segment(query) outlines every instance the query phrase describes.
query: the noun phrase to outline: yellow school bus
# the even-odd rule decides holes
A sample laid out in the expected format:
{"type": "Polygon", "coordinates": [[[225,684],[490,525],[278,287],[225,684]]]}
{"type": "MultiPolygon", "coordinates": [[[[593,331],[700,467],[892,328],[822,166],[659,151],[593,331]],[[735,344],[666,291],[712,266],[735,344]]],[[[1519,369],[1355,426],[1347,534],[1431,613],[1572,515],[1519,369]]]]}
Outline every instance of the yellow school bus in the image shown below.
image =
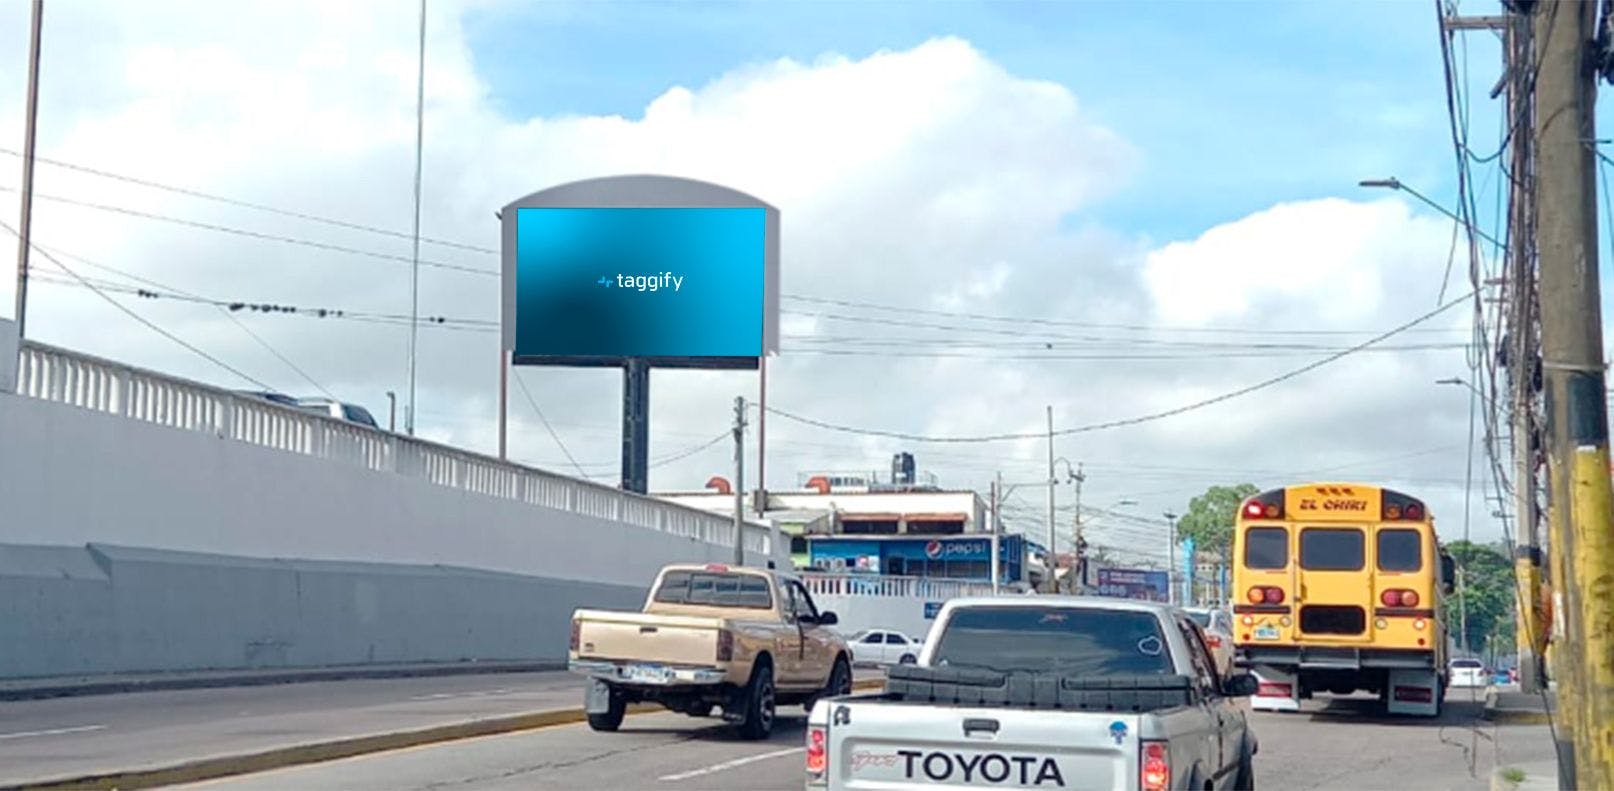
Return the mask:
{"type": "Polygon", "coordinates": [[[1233,603],[1236,663],[1253,671],[1261,684],[1251,706],[1271,710],[1299,710],[1299,701],[1319,692],[1343,695],[1361,692],[1377,693],[1390,712],[1438,716],[1447,683],[1447,631],[1441,601],[1451,586],[1451,559],[1440,550],[1432,517],[1423,501],[1392,490],[1355,483],[1307,483],[1263,492],[1243,502],[1235,522],[1233,541],[1233,603]]]}

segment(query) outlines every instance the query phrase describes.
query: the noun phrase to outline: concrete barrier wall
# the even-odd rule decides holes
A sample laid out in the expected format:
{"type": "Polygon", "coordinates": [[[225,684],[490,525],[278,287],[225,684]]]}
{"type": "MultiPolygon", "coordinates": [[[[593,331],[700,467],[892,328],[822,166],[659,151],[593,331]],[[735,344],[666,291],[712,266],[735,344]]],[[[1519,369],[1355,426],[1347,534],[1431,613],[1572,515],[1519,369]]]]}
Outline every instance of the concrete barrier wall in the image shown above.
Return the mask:
{"type": "Polygon", "coordinates": [[[642,604],[648,580],[639,585],[614,585],[441,566],[261,559],[94,544],[84,547],[0,544],[0,678],[140,671],[304,667],[374,663],[485,660],[565,660],[571,611],[577,607],[636,608],[642,604]]]}
{"type": "MultiPolygon", "coordinates": [[[[111,544],[231,555],[414,564],[447,564],[533,576],[635,587],[647,586],[659,567],[672,562],[731,562],[733,547],[609,518],[617,491],[584,492],[600,502],[569,511],[437,484],[419,477],[372,469],[340,459],[319,458],[34,398],[0,394],[0,543],[49,545],[111,544]]],[[[761,565],[767,557],[748,552],[748,562],[761,565]]],[[[707,513],[688,512],[701,520],[717,520],[707,513]]],[[[678,508],[650,502],[645,507],[678,508]]]]}

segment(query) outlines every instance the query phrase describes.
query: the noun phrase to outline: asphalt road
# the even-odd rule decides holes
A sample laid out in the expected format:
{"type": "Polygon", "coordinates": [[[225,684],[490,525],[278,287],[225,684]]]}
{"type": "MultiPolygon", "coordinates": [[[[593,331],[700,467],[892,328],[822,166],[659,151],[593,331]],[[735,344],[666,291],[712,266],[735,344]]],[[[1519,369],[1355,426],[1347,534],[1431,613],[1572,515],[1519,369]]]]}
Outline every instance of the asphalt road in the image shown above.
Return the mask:
{"type": "MultiPolygon", "coordinates": [[[[730,789],[742,791],[802,788],[802,717],[782,718],[772,740],[762,743],[740,741],[714,720],[655,713],[630,716],[618,734],[596,734],[583,725],[568,725],[527,732],[458,741],[190,785],[183,788],[221,791],[462,789],[470,791],[497,789],[666,789],[730,789]]],[[[1256,762],[1258,787],[1288,789],[1487,789],[1493,767],[1552,760],[1552,747],[1547,727],[1524,725],[1494,726],[1480,719],[1482,703],[1465,690],[1454,690],[1439,720],[1392,719],[1373,715],[1371,700],[1309,700],[1301,713],[1251,715],[1262,746],[1256,762]]]]}
{"type": "Polygon", "coordinates": [[[564,671],[389,679],[368,679],[86,696],[0,703],[0,786],[50,778],[161,766],[204,757],[256,751],[280,746],[380,732],[421,728],[442,723],[582,705],[579,678],[564,671]]]}

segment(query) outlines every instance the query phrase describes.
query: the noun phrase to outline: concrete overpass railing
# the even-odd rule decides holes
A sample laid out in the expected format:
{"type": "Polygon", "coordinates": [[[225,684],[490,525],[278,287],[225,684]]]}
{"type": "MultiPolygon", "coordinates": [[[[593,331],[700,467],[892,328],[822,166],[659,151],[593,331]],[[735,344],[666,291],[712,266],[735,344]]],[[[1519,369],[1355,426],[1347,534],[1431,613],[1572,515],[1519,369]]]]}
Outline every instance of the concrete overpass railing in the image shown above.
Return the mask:
{"type": "MultiPolygon", "coordinates": [[[[394,474],[453,489],[635,526],[723,547],[733,547],[734,526],[728,518],[550,472],[277,404],[267,400],[25,340],[20,346],[16,388],[18,394],[177,429],[394,474]]],[[[768,528],[748,524],[744,538],[747,552],[773,556],[768,528]]]]}

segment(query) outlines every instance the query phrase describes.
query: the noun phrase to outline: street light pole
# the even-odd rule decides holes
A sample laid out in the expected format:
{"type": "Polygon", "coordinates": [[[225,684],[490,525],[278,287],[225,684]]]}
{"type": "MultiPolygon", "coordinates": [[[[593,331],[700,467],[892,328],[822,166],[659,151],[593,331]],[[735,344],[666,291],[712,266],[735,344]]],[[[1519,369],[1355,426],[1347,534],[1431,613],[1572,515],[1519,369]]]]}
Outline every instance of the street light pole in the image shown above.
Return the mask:
{"type": "Polygon", "coordinates": [[[1502,243],[1443,206],[1394,177],[1382,179],[1368,179],[1359,181],[1359,186],[1366,188],[1382,188],[1406,192],[1421,202],[1462,225],[1473,230],[1475,234],[1499,248],[1505,247],[1502,243]]]}
{"type": "MultiPolygon", "coordinates": [[[[34,0],[32,7],[27,95],[25,114],[24,142],[18,235],[19,241],[15,317],[19,342],[26,337],[26,313],[30,252],[37,114],[42,17],[43,0],[34,0]]],[[[13,360],[4,364],[15,366],[17,362],[13,360]]]]}

